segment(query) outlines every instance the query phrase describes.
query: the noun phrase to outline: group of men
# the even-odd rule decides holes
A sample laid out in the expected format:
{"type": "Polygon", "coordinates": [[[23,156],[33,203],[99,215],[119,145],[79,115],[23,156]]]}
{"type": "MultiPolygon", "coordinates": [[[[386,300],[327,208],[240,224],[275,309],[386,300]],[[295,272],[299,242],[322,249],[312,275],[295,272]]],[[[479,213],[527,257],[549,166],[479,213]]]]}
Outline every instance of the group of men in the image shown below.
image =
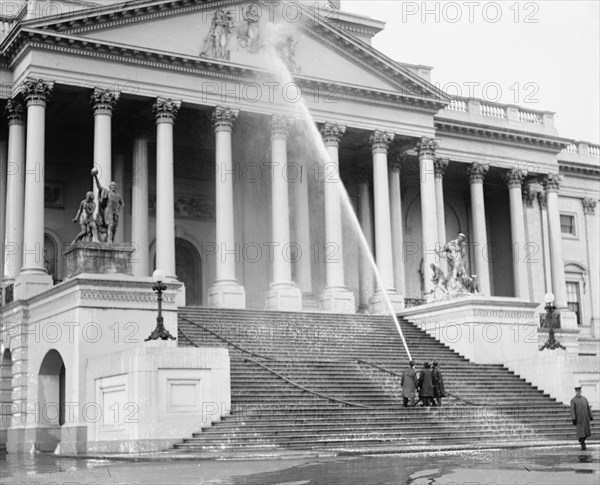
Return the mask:
{"type": "Polygon", "coordinates": [[[422,406],[442,406],[442,399],[446,394],[442,375],[437,362],[434,361],[431,366],[428,361],[423,364],[423,368],[418,371],[415,370],[415,363],[411,360],[408,367],[403,371],[401,379],[403,402],[403,407],[415,407],[420,401],[422,406]]]}

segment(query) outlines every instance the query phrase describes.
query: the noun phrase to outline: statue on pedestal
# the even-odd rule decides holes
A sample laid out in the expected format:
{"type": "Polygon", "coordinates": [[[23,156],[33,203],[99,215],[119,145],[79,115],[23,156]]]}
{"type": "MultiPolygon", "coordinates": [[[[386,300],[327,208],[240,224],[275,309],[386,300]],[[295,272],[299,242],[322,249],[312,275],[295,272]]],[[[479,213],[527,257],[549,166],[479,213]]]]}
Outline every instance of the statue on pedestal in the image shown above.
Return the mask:
{"type": "Polygon", "coordinates": [[[432,263],[430,266],[434,274],[431,281],[434,283],[433,298],[446,298],[463,294],[469,294],[478,293],[477,282],[477,275],[469,275],[467,268],[466,237],[463,233],[458,233],[457,238],[446,243],[438,252],[439,256],[447,261],[449,274],[445,275],[443,270],[438,266],[432,263]]]}
{"type": "Polygon", "coordinates": [[[95,222],[100,240],[100,234],[106,234],[106,242],[113,243],[118,226],[119,220],[119,214],[124,205],[123,199],[117,189],[117,184],[113,180],[109,185],[109,189],[102,187],[98,178],[98,169],[94,168],[92,171],[92,175],[95,181],[98,189],[98,211],[95,222]]]}
{"type": "Polygon", "coordinates": [[[85,199],[81,201],[78,211],[73,221],[75,223],[79,223],[81,228],[80,232],[73,241],[73,244],[80,240],[98,242],[98,233],[96,224],[94,218],[94,212],[96,208],[96,204],[94,200],[94,195],[92,191],[87,191],[85,199]]]}

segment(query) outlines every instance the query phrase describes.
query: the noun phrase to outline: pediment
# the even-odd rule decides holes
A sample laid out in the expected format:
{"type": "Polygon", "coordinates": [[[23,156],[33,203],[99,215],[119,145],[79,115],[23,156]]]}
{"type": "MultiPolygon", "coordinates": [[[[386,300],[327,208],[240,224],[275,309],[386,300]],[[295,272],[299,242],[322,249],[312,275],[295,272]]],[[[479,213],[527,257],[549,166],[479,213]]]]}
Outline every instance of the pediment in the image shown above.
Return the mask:
{"type": "Polygon", "coordinates": [[[132,49],[158,52],[170,55],[201,58],[261,71],[273,69],[276,64],[274,57],[280,57],[293,76],[366,88],[371,90],[423,96],[440,101],[440,94],[433,86],[374,50],[367,45],[318,16],[315,12],[295,2],[252,3],[248,2],[231,3],[194,0],[166,2],[161,0],[145,3],[145,8],[124,6],[107,8],[87,17],[83,14],[27,27],[56,31],[68,36],[128,47],[132,49]]]}

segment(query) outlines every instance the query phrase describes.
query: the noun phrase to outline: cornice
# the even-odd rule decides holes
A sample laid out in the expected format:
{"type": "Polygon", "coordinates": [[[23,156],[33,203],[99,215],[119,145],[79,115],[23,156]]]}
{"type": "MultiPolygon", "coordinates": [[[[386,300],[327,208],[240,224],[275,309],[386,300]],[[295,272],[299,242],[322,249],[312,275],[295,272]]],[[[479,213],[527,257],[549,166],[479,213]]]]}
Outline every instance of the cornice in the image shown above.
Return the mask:
{"type": "MultiPolygon", "coordinates": [[[[11,46],[8,54],[12,59],[11,64],[16,63],[29,48],[63,52],[67,54],[94,57],[106,60],[163,69],[173,70],[244,83],[254,82],[257,74],[262,75],[269,74],[265,70],[247,67],[223,61],[216,61],[200,57],[179,55],[165,52],[149,50],[91,39],[29,29],[22,29],[11,46]]],[[[443,104],[425,98],[405,96],[401,94],[373,90],[335,83],[339,90],[331,95],[338,99],[361,102],[430,113],[435,114],[443,104]]],[[[296,76],[294,80],[300,87],[305,95],[322,95],[331,93],[331,81],[310,78],[303,76],[296,76]]]]}
{"type": "Polygon", "coordinates": [[[437,119],[433,121],[436,129],[436,134],[445,134],[462,138],[492,140],[496,143],[511,145],[533,145],[540,149],[554,153],[558,153],[571,143],[570,140],[554,137],[546,136],[528,132],[492,127],[486,125],[476,124],[467,124],[455,121],[437,119]]]}
{"type": "Polygon", "coordinates": [[[559,172],[569,175],[574,175],[582,177],[589,178],[600,179],[600,166],[595,166],[571,162],[559,161],[559,172]]]}

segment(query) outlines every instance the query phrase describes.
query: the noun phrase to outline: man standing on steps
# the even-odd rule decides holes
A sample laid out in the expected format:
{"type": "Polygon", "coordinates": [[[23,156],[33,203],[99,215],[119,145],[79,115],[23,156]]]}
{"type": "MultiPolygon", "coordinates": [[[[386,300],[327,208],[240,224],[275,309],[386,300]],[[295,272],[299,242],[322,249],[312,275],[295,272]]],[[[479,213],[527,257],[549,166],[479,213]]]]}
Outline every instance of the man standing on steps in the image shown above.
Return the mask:
{"type": "Polygon", "coordinates": [[[582,450],[586,450],[586,446],[585,442],[586,438],[591,436],[590,425],[590,421],[593,420],[589,404],[586,398],[582,396],[581,387],[575,387],[576,394],[570,402],[570,408],[573,425],[577,425],[577,436],[582,450]]]}
{"type": "Polygon", "coordinates": [[[414,361],[409,361],[409,367],[403,371],[401,381],[403,400],[403,407],[408,407],[409,399],[412,407],[414,404],[416,394],[417,378],[417,374],[414,368],[414,361]]]}
{"type": "Polygon", "coordinates": [[[425,362],[421,371],[418,384],[419,384],[419,397],[422,402],[422,406],[431,406],[433,403],[434,392],[432,374],[429,362],[425,362]]]}
{"type": "Polygon", "coordinates": [[[444,384],[443,379],[441,372],[438,367],[438,364],[435,360],[432,365],[433,365],[432,374],[432,378],[434,390],[434,405],[441,407],[442,403],[441,399],[446,396],[444,384]]]}

